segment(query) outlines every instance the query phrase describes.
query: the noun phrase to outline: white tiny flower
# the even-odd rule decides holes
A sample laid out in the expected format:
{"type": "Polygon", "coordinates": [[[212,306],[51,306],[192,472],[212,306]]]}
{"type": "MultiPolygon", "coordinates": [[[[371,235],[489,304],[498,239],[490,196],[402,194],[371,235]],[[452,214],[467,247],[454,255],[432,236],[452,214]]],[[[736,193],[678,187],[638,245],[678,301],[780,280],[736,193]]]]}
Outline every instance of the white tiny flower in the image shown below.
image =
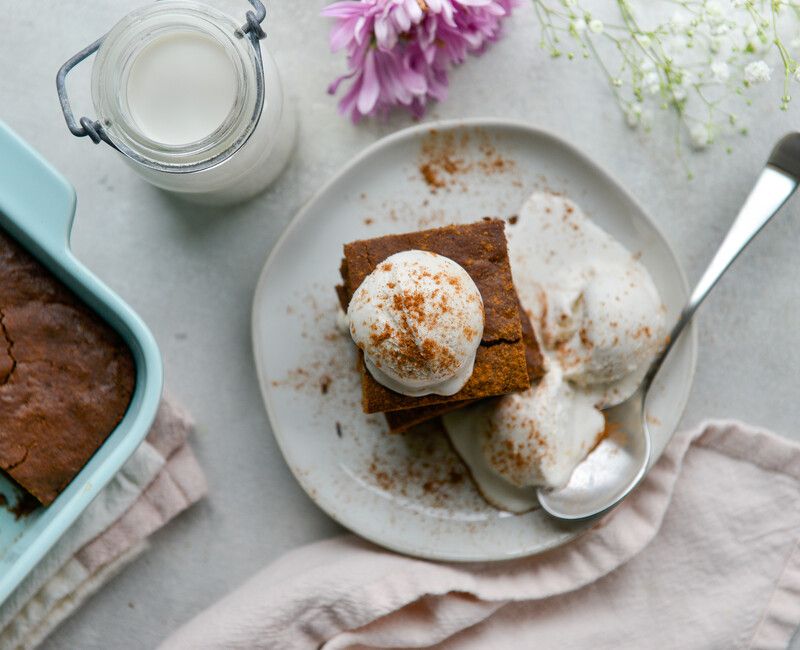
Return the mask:
{"type": "Polygon", "coordinates": [[[602,32],[604,28],[604,25],[602,21],[598,19],[592,19],[589,23],[589,29],[594,33],[598,34],[602,32]]]}
{"type": "Polygon", "coordinates": [[[674,31],[683,31],[689,24],[690,20],[686,13],[681,11],[676,11],[670,19],[670,25],[674,31]]]}
{"type": "Polygon", "coordinates": [[[572,7],[576,4],[576,0],[564,0],[564,5],[567,7],[572,7]]]}
{"type": "Polygon", "coordinates": [[[794,73],[794,79],[799,82],[800,82],[800,65],[799,65],[795,68],[794,73]]]}
{"type": "Polygon", "coordinates": [[[643,110],[643,104],[636,102],[631,104],[630,104],[626,110],[626,119],[627,123],[630,128],[636,128],[640,122],[643,110]]]}
{"type": "Polygon", "coordinates": [[[711,0],[705,4],[705,9],[706,15],[710,18],[714,20],[718,20],[722,19],[724,15],[724,11],[722,6],[717,0],[711,0]]]}
{"type": "Polygon", "coordinates": [[[639,69],[644,73],[650,72],[655,69],[655,65],[650,58],[645,57],[640,60],[639,69]]]}
{"type": "Polygon", "coordinates": [[[714,61],[710,67],[714,81],[718,83],[725,83],[730,77],[730,70],[728,64],[723,61],[714,61]]]}
{"type": "Polygon", "coordinates": [[[800,50],[800,35],[796,36],[798,37],[793,38],[791,42],[790,43],[790,48],[793,50],[800,50]]]}
{"type": "Polygon", "coordinates": [[[709,144],[711,139],[709,129],[705,124],[697,123],[690,130],[690,138],[692,146],[696,149],[703,149],[709,144]]]}
{"type": "Polygon", "coordinates": [[[749,63],[744,70],[744,79],[747,84],[751,84],[769,81],[771,77],[771,71],[769,66],[764,60],[760,60],[749,63]]]}
{"type": "Polygon", "coordinates": [[[617,88],[622,87],[623,83],[622,79],[618,77],[616,77],[611,80],[612,85],[617,88]]]}
{"type": "Polygon", "coordinates": [[[587,26],[586,22],[584,18],[578,18],[571,22],[571,27],[579,34],[583,33],[586,30],[587,26]]]}
{"type": "Polygon", "coordinates": [[[641,47],[647,47],[650,43],[650,37],[645,34],[635,34],[635,38],[641,47]]]}
{"type": "Polygon", "coordinates": [[[659,76],[657,72],[653,71],[648,73],[643,77],[642,82],[644,88],[649,94],[654,95],[659,92],[660,88],[660,80],[659,76]]]}
{"type": "Polygon", "coordinates": [[[687,97],[687,93],[686,89],[682,86],[676,86],[672,88],[673,99],[677,102],[684,101],[687,97]]]}
{"type": "Polygon", "coordinates": [[[722,36],[728,34],[730,30],[730,26],[726,23],[723,22],[715,26],[711,31],[712,35],[717,36],[722,36]]]}

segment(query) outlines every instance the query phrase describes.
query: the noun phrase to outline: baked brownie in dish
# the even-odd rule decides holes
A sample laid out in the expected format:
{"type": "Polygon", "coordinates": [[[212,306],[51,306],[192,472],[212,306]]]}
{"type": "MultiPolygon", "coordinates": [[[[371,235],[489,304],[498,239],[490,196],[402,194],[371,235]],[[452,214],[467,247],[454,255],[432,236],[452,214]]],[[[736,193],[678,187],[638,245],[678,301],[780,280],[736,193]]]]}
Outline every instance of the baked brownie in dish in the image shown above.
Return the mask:
{"type": "Polygon", "coordinates": [[[131,352],[117,333],[46,269],[0,229],[0,413],[0,468],[43,505],[49,505],[78,473],[123,418],[133,394],[136,372],[131,352]]]}
{"type": "Polygon", "coordinates": [[[392,255],[406,251],[416,250],[434,253],[454,261],[464,269],[480,292],[485,316],[483,334],[477,350],[472,374],[464,387],[453,395],[430,394],[422,396],[411,396],[398,393],[377,382],[367,369],[361,352],[362,404],[366,413],[386,412],[473,400],[527,389],[531,383],[528,373],[518,300],[512,279],[503,220],[487,219],[473,224],[448,226],[441,228],[358,241],[345,245],[341,270],[343,284],[339,291],[341,300],[346,306],[362,282],[382,262],[392,255]]]}

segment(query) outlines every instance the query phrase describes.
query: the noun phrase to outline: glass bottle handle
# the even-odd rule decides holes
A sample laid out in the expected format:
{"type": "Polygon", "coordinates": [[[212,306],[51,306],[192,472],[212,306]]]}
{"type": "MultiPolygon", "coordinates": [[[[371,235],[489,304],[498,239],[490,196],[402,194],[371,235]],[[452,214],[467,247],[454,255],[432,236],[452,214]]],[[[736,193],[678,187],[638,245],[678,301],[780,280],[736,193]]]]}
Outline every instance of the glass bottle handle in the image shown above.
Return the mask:
{"type": "MultiPolygon", "coordinates": [[[[58,97],[67,126],[71,133],[77,137],[89,137],[95,145],[102,140],[117,150],[116,146],[108,137],[101,122],[84,116],[76,120],[68,96],[66,86],[66,77],[73,68],[96,52],[102,44],[106,36],[104,35],[66,61],[60,68],[56,77],[56,85],[58,97]]],[[[248,0],[255,10],[247,10],[245,24],[237,30],[237,36],[242,37],[248,36],[257,50],[257,56],[259,67],[261,60],[258,41],[266,36],[261,24],[266,16],[266,8],[260,0],[248,0]]]]}

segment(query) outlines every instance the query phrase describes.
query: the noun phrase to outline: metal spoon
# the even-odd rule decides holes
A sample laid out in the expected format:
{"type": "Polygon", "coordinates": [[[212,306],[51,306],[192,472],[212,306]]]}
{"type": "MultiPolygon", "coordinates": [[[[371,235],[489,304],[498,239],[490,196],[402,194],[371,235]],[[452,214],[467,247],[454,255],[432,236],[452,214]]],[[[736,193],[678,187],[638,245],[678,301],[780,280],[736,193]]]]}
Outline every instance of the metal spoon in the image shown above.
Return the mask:
{"type": "Polygon", "coordinates": [[[536,493],[543,508],[557,518],[569,520],[583,519],[597,515],[614,507],[636,487],[646,474],[651,457],[651,438],[645,410],[647,395],[660,368],[697,309],[734,260],[794,192],[800,182],[800,133],[786,135],[775,147],[765,167],[732,226],[690,297],[671,332],[666,346],[654,360],[637,390],[629,399],[605,412],[608,421],[614,423],[619,433],[606,439],[576,468],[568,484],[563,488],[555,490],[539,489],[536,493]]]}

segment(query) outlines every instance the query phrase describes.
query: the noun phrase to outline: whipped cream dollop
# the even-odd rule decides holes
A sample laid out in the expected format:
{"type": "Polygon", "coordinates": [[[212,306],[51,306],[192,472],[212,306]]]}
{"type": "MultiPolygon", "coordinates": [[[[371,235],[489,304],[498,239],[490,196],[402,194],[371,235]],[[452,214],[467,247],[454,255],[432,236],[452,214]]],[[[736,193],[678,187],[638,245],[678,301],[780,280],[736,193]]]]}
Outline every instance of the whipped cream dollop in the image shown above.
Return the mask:
{"type": "Polygon", "coordinates": [[[522,207],[515,227],[509,231],[509,255],[519,297],[532,322],[545,357],[547,373],[536,387],[444,416],[444,426],[486,499],[502,509],[519,513],[536,506],[535,486],[555,488],[565,486],[575,468],[598,443],[606,423],[600,410],[622,402],[634,392],[665,336],[665,310],[654,282],[639,257],[594,223],[569,198],[537,192],[522,207]]]}
{"type": "Polygon", "coordinates": [[[665,309],[655,284],[639,257],[586,217],[577,205],[565,197],[544,193],[536,193],[528,199],[520,212],[517,226],[509,233],[509,252],[516,285],[523,305],[529,312],[546,355],[562,368],[566,379],[592,393],[599,408],[606,408],[626,400],[635,390],[664,339],[665,333],[665,309]]]}
{"type": "Polygon", "coordinates": [[[472,375],[475,357],[484,330],[484,312],[481,294],[469,274],[452,259],[434,253],[411,249],[385,258],[364,280],[354,293],[347,311],[350,333],[355,343],[363,352],[366,367],[376,381],[396,392],[410,396],[420,396],[429,394],[452,395],[459,391],[472,375]]]}
{"type": "Polygon", "coordinates": [[[560,366],[552,365],[539,383],[526,391],[507,395],[497,400],[443,415],[443,422],[454,447],[464,461],[485,499],[498,508],[517,513],[528,511],[538,505],[534,486],[557,486],[566,484],[576,465],[594,448],[604,431],[605,418],[594,406],[592,397],[577,389],[565,380],[560,366]]]}

